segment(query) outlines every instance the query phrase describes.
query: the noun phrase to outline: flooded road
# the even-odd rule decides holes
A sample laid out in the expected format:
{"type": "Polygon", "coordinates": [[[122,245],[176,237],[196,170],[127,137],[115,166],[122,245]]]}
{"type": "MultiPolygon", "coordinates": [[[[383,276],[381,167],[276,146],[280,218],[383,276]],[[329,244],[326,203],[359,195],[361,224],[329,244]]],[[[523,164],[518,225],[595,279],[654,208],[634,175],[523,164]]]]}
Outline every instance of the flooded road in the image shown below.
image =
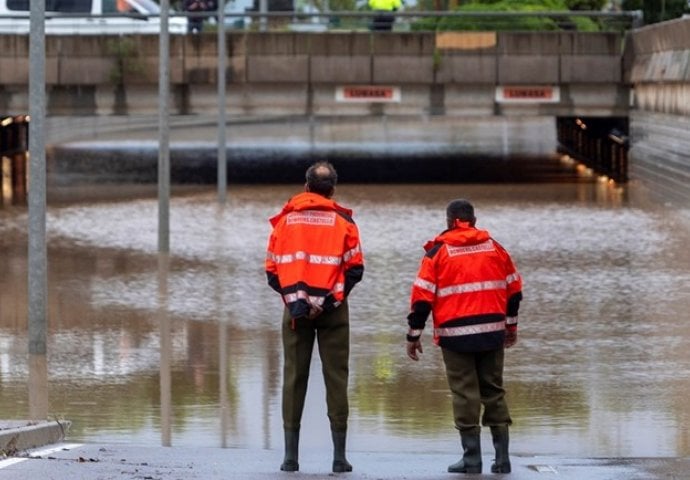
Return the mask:
{"type": "MultiPolygon", "coordinates": [[[[556,454],[574,456],[690,456],[690,322],[690,224],[688,213],[646,200],[634,184],[621,191],[595,181],[572,183],[472,185],[341,185],[336,200],[354,209],[366,257],[365,279],[351,294],[351,413],[349,446],[358,451],[457,452],[459,448],[440,352],[432,344],[429,329],[423,334],[424,354],[420,363],[407,360],[404,348],[408,295],[422,252],[422,244],[444,228],[444,207],[451,198],[466,197],[475,203],[479,227],[488,229],[512,254],[525,283],[518,344],[505,355],[508,398],[514,420],[511,450],[516,454],[556,454]]],[[[157,202],[154,192],[138,192],[137,198],[91,201],[85,193],[79,202],[53,202],[48,210],[49,266],[48,392],[50,417],[72,420],[69,441],[282,449],[280,299],[266,284],[262,265],[269,228],[268,220],[300,186],[230,186],[228,205],[217,206],[214,188],[178,192],[171,202],[171,256],[161,262],[157,255],[157,202]]],[[[26,209],[17,206],[0,209],[0,401],[5,419],[28,417],[26,309],[26,209]]],[[[315,357],[302,429],[304,448],[323,448],[330,443],[319,360],[315,357]]]]}

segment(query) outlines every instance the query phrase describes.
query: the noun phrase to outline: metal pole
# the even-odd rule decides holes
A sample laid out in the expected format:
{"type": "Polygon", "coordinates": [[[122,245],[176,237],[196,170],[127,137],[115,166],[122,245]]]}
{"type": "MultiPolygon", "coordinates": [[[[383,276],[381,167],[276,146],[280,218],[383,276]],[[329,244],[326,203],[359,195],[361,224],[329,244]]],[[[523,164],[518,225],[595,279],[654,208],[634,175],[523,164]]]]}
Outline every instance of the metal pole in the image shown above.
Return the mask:
{"type": "Polygon", "coordinates": [[[170,163],[169,140],[170,136],[169,127],[169,93],[170,71],[169,36],[169,0],[161,0],[160,5],[161,12],[160,19],[159,54],[159,148],[158,171],[158,198],[159,202],[158,235],[158,253],[168,253],[170,249],[170,221],[169,217],[170,201],[170,163]]]}
{"type": "Polygon", "coordinates": [[[161,13],[160,20],[159,53],[159,144],[158,177],[159,222],[158,235],[158,313],[160,325],[160,385],[162,426],[161,433],[162,446],[171,446],[171,391],[170,356],[170,327],[167,315],[168,276],[170,243],[169,219],[170,199],[169,102],[170,63],[169,44],[169,0],[160,0],[161,13]]]}
{"type": "MultiPolygon", "coordinates": [[[[45,112],[45,2],[31,2],[30,11],[30,44],[29,61],[30,65],[29,86],[29,112],[30,116],[29,137],[29,174],[28,207],[29,212],[28,229],[28,346],[31,366],[45,364],[47,349],[46,345],[47,305],[47,261],[46,238],[46,178],[44,124],[45,112]]],[[[29,394],[30,414],[33,419],[45,419],[47,415],[47,368],[31,368],[29,394]]]]}
{"type": "Polygon", "coordinates": [[[266,14],[268,11],[268,0],[259,0],[259,11],[261,15],[259,21],[259,31],[263,32],[267,31],[267,26],[268,22],[266,14]]]}
{"type": "Polygon", "coordinates": [[[218,202],[223,205],[226,202],[227,190],[227,173],[226,150],[226,64],[226,40],[224,16],[224,7],[225,1],[222,0],[218,2],[218,98],[219,109],[218,114],[218,148],[217,171],[217,184],[218,202]]]}

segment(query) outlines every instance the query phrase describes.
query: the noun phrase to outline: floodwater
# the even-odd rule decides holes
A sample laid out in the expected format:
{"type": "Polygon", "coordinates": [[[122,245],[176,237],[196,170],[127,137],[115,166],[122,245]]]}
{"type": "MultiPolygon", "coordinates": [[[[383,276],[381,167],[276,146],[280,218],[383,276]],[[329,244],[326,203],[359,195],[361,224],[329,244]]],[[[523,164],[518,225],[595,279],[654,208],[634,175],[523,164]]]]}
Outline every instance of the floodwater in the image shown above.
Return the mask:
{"type": "MultiPolygon", "coordinates": [[[[354,209],[367,259],[365,277],[351,295],[351,410],[349,447],[358,451],[459,452],[459,441],[452,425],[451,406],[440,354],[425,331],[423,359],[416,363],[407,360],[404,349],[409,290],[422,254],[421,245],[443,228],[445,204],[452,198],[465,197],[475,201],[479,226],[488,229],[512,254],[525,282],[518,344],[507,352],[506,381],[513,421],[512,453],[585,456],[690,456],[690,324],[686,318],[690,307],[690,224],[688,212],[649,200],[635,183],[622,189],[594,180],[563,183],[420,185],[341,185],[336,200],[354,209]]],[[[152,189],[118,187],[111,197],[106,188],[80,193],[80,200],[51,201],[47,217],[49,267],[48,398],[50,417],[73,421],[69,441],[282,449],[280,299],[265,283],[263,260],[269,226],[267,221],[300,186],[230,186],[228,204],[219,207],[213,187],[184,191],[174,188],[171,206],[171,255],[157,258],[157,200],[152,189]]],[[[0,209],[0,400],[3,419],[28,417],[26,208],[15,206],[0,209]]],[[[329,448],[330,440],[319,361],[315,355],[302,430],[303,448],[329,448]]]]}

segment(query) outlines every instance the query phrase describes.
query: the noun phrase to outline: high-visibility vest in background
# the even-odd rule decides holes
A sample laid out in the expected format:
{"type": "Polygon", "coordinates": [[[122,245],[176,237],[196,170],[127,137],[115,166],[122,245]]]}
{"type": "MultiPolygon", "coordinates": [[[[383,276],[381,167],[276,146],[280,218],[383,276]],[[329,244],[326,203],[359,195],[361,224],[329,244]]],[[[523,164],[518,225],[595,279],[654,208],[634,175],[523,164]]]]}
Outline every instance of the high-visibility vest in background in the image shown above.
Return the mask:
{"type": "Polygon", "coordinates": [[[372,10],[387,11],[392,11],[396,10],[400,8],[402,4],[401,0],[369,0],[368,5],[372,10]]]}

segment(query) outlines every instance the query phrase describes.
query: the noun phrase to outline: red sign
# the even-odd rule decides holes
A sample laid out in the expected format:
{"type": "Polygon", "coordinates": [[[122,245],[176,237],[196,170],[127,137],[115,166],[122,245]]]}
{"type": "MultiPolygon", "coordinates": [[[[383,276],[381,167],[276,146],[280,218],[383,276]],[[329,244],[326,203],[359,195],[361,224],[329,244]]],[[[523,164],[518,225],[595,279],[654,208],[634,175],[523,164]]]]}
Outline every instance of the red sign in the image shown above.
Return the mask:
{"type": "Polygon", "coordinates": [[[504,86],[497,87],[496,96],[496,101],[501,102],[534,103],[548,103],[560,101],[560,92],[558,87],[546,86],[504,86]]]}
{"type": "Polygon", "coordinates": [[[367,85],[362,86],[342,86],[336,88],[336,100],[342,102],[400,102],[400,87],[367,85]]]}
{"type": "Polygon", "coordinates": [[[393,99],[393,91],[391,87],[384,87],[367,86],[363,87],[343,87],[343,97],[347,99],[389,99],[393,99]]]}
{"type": "Polygon", "coordinates": [[[549,99],[553,98],[553,90],[549,87],[534,87],[530,88],[526,87],[504,87],[503,91],[504,93],[504,98],[509,99],[549,99]]]}

